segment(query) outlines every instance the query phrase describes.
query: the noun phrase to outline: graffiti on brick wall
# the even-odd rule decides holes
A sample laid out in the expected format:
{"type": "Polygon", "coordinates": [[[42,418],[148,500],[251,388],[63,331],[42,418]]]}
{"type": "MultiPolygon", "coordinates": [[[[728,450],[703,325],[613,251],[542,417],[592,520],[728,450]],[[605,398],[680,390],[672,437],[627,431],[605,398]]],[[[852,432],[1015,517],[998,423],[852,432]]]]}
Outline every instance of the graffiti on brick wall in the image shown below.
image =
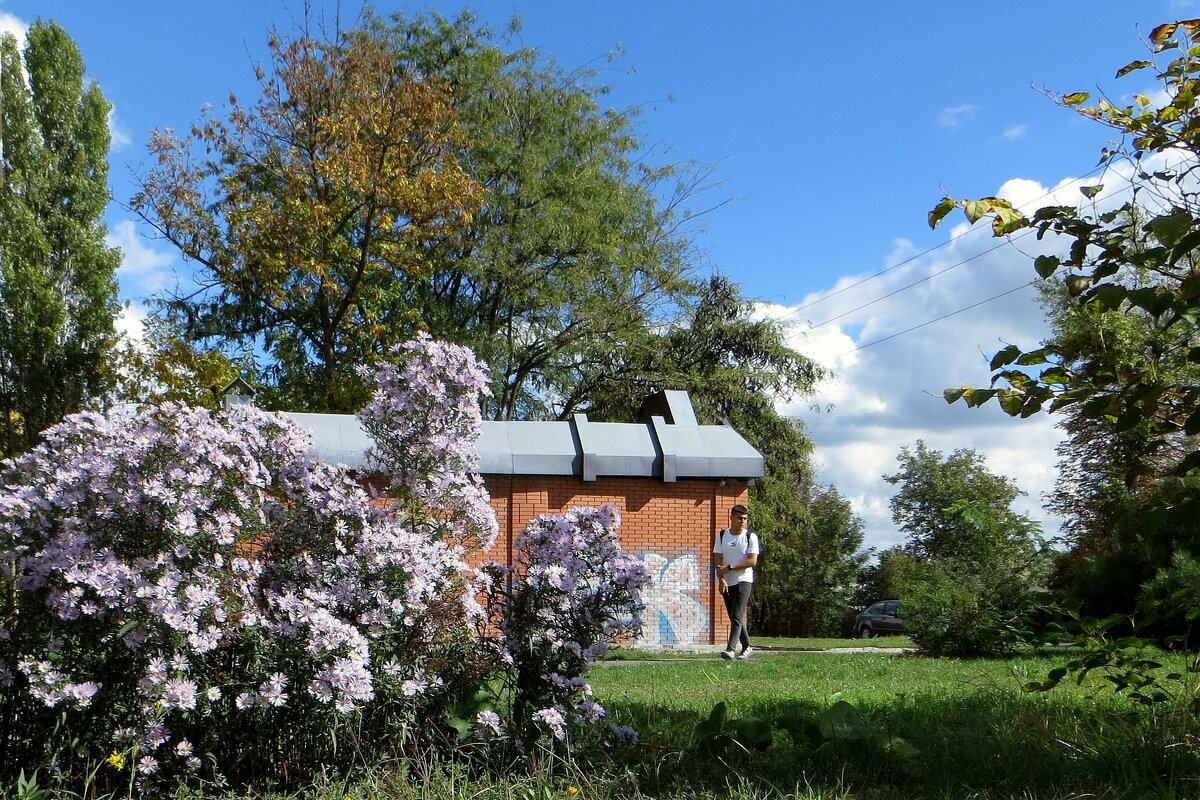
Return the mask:
{"type": "Polygon", "coordinates": [[[670,559],[656,553],[646,553],[641,557],[652,577],[652,583],[643,590],[642,597],[645,606],[642,635],[636,643],[640,646],[654,646],[704,643],[708,641],[709,627],[709,614],[699,599],[702,595],[701,571],[698,557],[694,554],[686,554],[670,559]]]}

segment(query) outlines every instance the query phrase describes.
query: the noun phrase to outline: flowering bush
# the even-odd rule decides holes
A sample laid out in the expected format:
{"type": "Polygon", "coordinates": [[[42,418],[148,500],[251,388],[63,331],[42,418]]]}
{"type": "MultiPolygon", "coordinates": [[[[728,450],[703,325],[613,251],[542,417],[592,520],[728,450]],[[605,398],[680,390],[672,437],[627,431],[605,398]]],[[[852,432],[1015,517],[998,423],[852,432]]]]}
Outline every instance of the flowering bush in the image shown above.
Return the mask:
{"type": "Polygon", "coordinates": [[[496,679],[509,689],[508,702],[476,711],[470,723],[479,737],[518,742],[557,741],[607,720],[582,676],[610,639],[636,631],[640,588],[649,580],[639,560],[620,554],[615,508],[587,509],[536,519],[516,542],[517,568],[483,573],[467,565],[467,550],[494,543],[498,526],[477,473],[478,400],[485,378],[469,351],[423,337],[398,349],[397,360],[376,372],[374,396],[360,418],[377,443],[373,459],[393,477],[386,497],[373,497],[343,467],[314,463],[306,434],[286,418],[241,405],[220,413],[168,403],[125,415],[79,414],[44,432],[41,446],[0,466],[0,786],[11,782],[16,771],[49,764],[63,776],[96,775],[98,781],[151,787],[197,776],[209,781],[306,780],[317,769],[376,757],[432,731],[466,690],[496,679]]]}
{"type": "Polygon", "coordinates": [[[375,443],[371,456],[376,466],[389,478],[392,498],[397,502],[397,510],[413,517],[414,525],[443,540],[486,551],[492,547],[500,529],[477,469],[478,457],[475,445],[481,425],[480,396],[489,394],[486,373],[469,349],[422,336],[393,348],[394,362],[382,362],[373,374],[374,388],[371,400],[360,412],[358,418],[375,443]]]}
{"type": "MultiPolygon", "coordinates": [[[[576,508],[560,514],[535,517],[514,543],[516,561],[513,571],[494,580],[490,607],[500,630],[503,659],[511,664],[509,683],[512,734],[518,744],[567,742],[573,730],[578,737],[593,737],[597,730],[626,740],[635,737],[634,731],[609,724],[605,709],[592,698],[592,690],[584,677],[591,662],[607,653],[610,644],[622,638],[632,638],[640,631],[641,591],[651,580],[648,571],[639,557],[622,554],[618,536],[621,516],[613,505],[598,508],[576,508]]],[[[495,715],[477,721],[482,738],[499,733],[495,715]]]]}
{"type": "MultiPolygon", "coordinates": [[[[494,536],[495,522],[475,507],[469,528],[448,519],[443,527],[425,523],[450,513],[437,491],[446,486],[457,504],[476,484],[461,477],[470,457],[446,444],[459,427],[478,423],[468,415],[423,430],[404,415],[429,419],[428,408],[393,405],[387,410],[405,445],[421,456],[404,475],[413,489],[404,499],[405,515],[379,507],[343,468],[313,463],[305,433],[283,418],[243,406],[221,413],[167,404],[130,416],[76,415],[45,432],[43,445],[2,467],[5,487],[0,492],[0,576],[6,585],[0,615],[0,763],[11,769],[77,753],[96,763],[110,753],[124,753],[146,780],[205,768],[235,778],[250,770],[301,773],[312,763],[335,763],[353,754],[334,731],[357,735],[369,747],[371,728],[413,730],[421,715],[435,713],[446,682],[471,665],[462,645],[482,587],[479,575],[465,564],[463,544],[441,534],[467,531],[494,536]],[[436,452],[454,454],[448,465],[436,462],[436,452]],[[417,517],[422,496],[431,512],[417,517]]],[[[458,390],[456,361],[425,366],[418,379],[458,390]]]]}

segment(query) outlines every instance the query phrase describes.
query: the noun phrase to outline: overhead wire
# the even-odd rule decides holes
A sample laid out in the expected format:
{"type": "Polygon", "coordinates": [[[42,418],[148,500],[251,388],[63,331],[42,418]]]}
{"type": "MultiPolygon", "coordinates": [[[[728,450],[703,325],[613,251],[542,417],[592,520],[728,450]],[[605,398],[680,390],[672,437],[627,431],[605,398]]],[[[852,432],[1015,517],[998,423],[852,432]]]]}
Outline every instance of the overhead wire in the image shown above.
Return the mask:
{"type": "MultiPolygon", "coordinates": [[[[793,315],[887,274],[951,244],[980,229],[976,227],[972,227],[967,230],[907,258],[888,268],[875,273],[803,305],[791,310],[793,315]]],[[[1031,200],[1032,203],[1042,200],[1065,187],[1088,179],[1106,169],[1107,165],[1102,162],[1087,172],[1060,185],[1031,200]]]]}
{"type": "Polygon", "coordinates": [[[840,354],[835,358],[840,358],[920,329],[1001,298],[1014,293],[1029,286],[1034,285],[1035,281],[1032,280],[1016,287],[973,304],[884,337],[862,345],[840,354]]]}
{"type": "MultiPolygon", "coordinates": [[[[829,319],[807,328],[806,333],[841,319],[863,309],[894,296],[1012,243],[1033,233],[1033,229],[1027,229],[1016,235],[1008,237],[994,246],[911,283],[829,319]]],[[[962,238],[978,229],[973,227],[890,267],[797,308],[791,314],[796,313],[891,272],[962,238]]],[[[1014,288],[925,322],[860,346],[835,357],[840,358],[920,329],[1014,293],[1035,283],[1031,281],[1014,288]]],[[[1088,172],[1070,180],[1030,201],[1036,202],[1050,196],[1056,191],[1072,184],[1081,182],[1096,175],[1107,167],[1106,163],[1101,163],[1088,172]]]]}

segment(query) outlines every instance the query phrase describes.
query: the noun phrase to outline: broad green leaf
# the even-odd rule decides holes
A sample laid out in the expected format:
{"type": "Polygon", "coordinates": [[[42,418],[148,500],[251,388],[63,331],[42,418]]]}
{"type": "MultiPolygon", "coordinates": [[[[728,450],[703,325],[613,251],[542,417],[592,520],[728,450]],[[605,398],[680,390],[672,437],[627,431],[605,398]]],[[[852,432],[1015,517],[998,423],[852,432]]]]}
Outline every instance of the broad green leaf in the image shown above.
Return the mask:
{"type": "Polygon", "coordinates": [[[1068,275],[1064,280],[1068,293],[1072,297],[1076,297],[1083,293],[1090,285],[1090,277],[1079,275],[1068,275]]]}
{"type": "Polygon", "coordinates": [[[854,706],[844,701],[840,701],[820,715],[818,722],[822,736],[831,740],[859,740],[866,739],[873,732],[863,721],[854,706]]]}
{"type": "Polygon", "coordinates": [[[1066,95],[1062,98],[1062,102],[1067,105],[1079,105],[1086,102],[1090,99],[1090,94],[1086,92],[1075,92],[1066,95]]]}
{"type": "Polygon", "coordinates": [[[1021,354],[1021,349],[1015,345],[1008,345],[993,356],[989,364],[989,369],[994,370],[1011,363],[1017,359],[1021,354]]]}
{"type": "Polygon", "coordinates": [[[992,224],[994,235],[999,236],[1006,235],[1022,229],[1028,226],[1028,221],[1022,213],[1008,206],[996,205],[994,209],[995,217],[992,224]]]}
{"type": "Polygon", "coordinates": [[[985,403],[997,394],[998,390],[992,389],[972,389],[963,394],[969,408],[979,407],[985,403]]]}
{"type": "Polygon", "coordinates": [[[968,200],[963,203],[964,210],[968,220],[972,223],[976,222],[987,214],[991,209],[991,204],[984,200],[976,201],[968,200]]]}
{"type": "Polygon", "coordinates": [[[1034,264],[1035,270],[1042,279],[1049,278],[1057,269],[1061,262],[1057,256],[1047,255],[1041,255],[1036,258],[1034,264]]]}
{"type": "Polygon", "coordinates": [[[1200,228],[1191,230],[1178,240],[1171,249],[1169,263],[1174,264],[1178,262],[1183,256],[1187,255],[1200,248],[1200,228]]]}
{"type": "MultiPolygon", "coordinates": [[[[961,387],[957,389],[944,389],[943,396],[948,404],[952,404],[962,398],[965,392],[969,391],[969,387],[961,387]]],[[[1196,351],[1200,351],[1199,347],[1196,351]]]]}
{"type": "Polygon", "coordinates": [[[1020,392],[1005,389],[998,392],[998,401],[1003,411],[1011,416],[1016,416],[1021,413],[1023,406],[1023,396],[1020,392]]]}
{"type": "Polygon", "coordinates": [[[730,732],[734,740],[746,748],[762,751],[768,749],[773,743],[773,735],[770,725],[761,719],[753,717],[747,717],[729,721],[726,725],[726,730],[730,732]]]}
{"type": "Polygon", "coordinates": [[[1103,184],[1098,184],[1094,185],[1080,187],[1081,194],[1090,199],[1095,197],[1103,190],[1104,186],[1103,184]]]}
{"type": "Polygon", "coordinates": [[[1100,303],[1103,308],[1110,310],[1118,310],[1126,298],[1129,290],[1123,286],[1115,284],[1102,284],[1094,289],[1093,294],[1093,298],[1100,303]]]}
{"type": "Polygon", "coordinates": [[[928,214],[928,222],[931,229],[936,228],[940,223],[957,205],[956,201],[949,197],[945,197],[928,214]]]}
{"type": "Polygon", "coordinates": [[[1158,216],[1149,222],[1148,227],[1158,241],[1169,247],[1179,242],[1191,229],[1193,222],[1193,216],[1184,209],[1176,208],[1171,213],[1158,216]]]}

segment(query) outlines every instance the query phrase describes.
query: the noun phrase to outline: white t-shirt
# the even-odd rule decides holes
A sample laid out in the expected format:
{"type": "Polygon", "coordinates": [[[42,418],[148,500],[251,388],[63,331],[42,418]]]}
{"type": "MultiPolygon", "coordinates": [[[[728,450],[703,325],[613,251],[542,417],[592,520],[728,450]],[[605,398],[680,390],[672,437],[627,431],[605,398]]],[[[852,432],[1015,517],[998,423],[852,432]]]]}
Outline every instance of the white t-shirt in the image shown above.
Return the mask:
{"type": "MultiPolygon", "coordinates": [[[[727,529],[717,533],[714,543],[712,552],[723,556],[722,564],[731,564],[743,561],[747,555],[760,553],[760,544],[758,535],[748,530],[740,535],[734,535],[727,529]]],[[[753,567],[744,568],[732,570],[725,577],[727,583],[732,584],[743,582],[754,583],[753,567]]]]}

